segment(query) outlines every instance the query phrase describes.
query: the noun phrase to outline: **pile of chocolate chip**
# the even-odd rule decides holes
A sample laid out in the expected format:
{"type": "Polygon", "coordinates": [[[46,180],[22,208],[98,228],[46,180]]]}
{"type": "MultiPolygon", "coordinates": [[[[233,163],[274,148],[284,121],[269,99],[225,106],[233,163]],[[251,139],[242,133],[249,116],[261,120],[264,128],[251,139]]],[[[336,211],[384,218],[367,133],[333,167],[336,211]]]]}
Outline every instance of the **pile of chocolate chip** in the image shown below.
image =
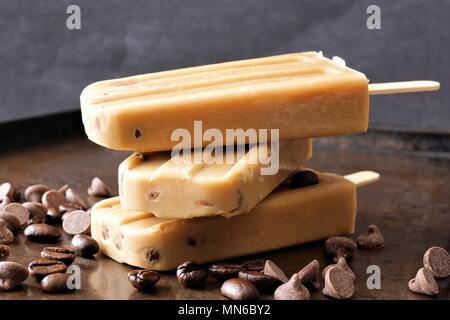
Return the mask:
{"type": "MultiPolygon", "coordinates": [[[[20,285],[31,275],[40,283],[43,291],[55,293],[74,289],[66,284],[71,274],[66,272],[69,265],[73,263],[76,257],[90,258],[99,251],[99,245],[90,235],[90,209],[82,197],[70,186],[66,185],[57,190],[51,189],[47,186],[42,184],[37,184],[27,187],[23,194],[10,183],[2,183],[0,187],[0,290],[10,290],[20,285]],[[27,268],[16,262],[6,261],[10,254],[9,245],[14,242],[15,235],[19,232],[23,232],[28,241],[47,243],[55,243],[62,236],[58,224],[62,224],[62,228],[68,235],[73,236],[70,248],[54,247],[47,247],[42,250],[40,258],[31,261],[27,268]]],[[[88,190],[89,197],[104,198],[113,196],[110,191],[100,178],[94,177],[88,190]]]]}

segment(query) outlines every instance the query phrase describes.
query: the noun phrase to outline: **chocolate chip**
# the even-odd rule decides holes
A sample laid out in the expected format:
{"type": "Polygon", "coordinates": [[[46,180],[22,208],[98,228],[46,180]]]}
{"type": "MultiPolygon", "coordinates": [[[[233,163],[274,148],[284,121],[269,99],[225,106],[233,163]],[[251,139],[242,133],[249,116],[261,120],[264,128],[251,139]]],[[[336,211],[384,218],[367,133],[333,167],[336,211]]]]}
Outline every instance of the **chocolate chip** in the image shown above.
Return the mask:
{"type": "Polygon", "coordinates": [[[14,240],[14,236],[12,232],[7,228],[6,222],[2,219],[0,217],[0,244],[3,245],[7,245],[11,244],[14,240]]]}
{"type": "Polygon", "coordinates": [[[323,294],[331,297],[337,299],[348,299],[352,297],[354,293],[354,284],[348,272],[339,266],[334,265],[328,269],[325,274],[325,286],[323,290],[323,294]]]}
{"type": "Polygon", "coordinates": [[[108,240],[109,238],[109,227],[105,224],[103,224],[102,229],[102,236],[104,240],[108,240]]]}
{"type": "Polygon", "coordinates": [[[3,211],[6,206],[11,203],[12,203],[12,201],[8,196],[4,195],[0,195],[0,211],[3,211]]]}
{"type": "Polygon", "coordinates": [[[384,247],[385,245],[384,237],[379,229],[376,225],[369,225],[368,230],[368,231],[359,235],[356,240],[357,245],[362,248],[371,249],[380,249],[384,247]]]}
{"type": "Polygon", "coordinates": [[[58,189],[58,191],[64,195],[64,196],[66,195],[66,191],[71,187],[67,184],[64,184],[63,186],[58,189]]]}
{"type": "Polygon", "coordinates": [[[10,290],[18,286],[27,279],[28,275],[28,271],[25,267],[20,264],[15,262],[4,261],[0,263],[0,290],[10,290]]]}
{"type": "Polygon", "coordinates": [[[238,278],[243,279],[249,281],[255,285],[259,291],[273,291],[280,283],[280,281],[259,271],[244,270],[240,270],[238,274],[238,278]]]}
{"type": "Polygon", "coordinates": [[[450,276],[450,256],[448,252],[444,249],[437,246],[435,246],[428,249],[424,255],[423,259],[423,263],[425,270],[429,271],[434,277],[439,278],[445,278],[450,276]]]}
{"type": "Polygon", "coordinates": [[[281,285],[275,290],[274,297],[275,300],[310,300],[310,295],[309,290],[301,283],[298,274],[294,274],[287,282],[281,285]]]}
{"type": "Polygon", "coordinates": [[[197,245],[197,243],[195,239],[193,238],[189,238],[191,237],[187,238],[187,242],[188,246],[192,247],[196,247],[197,245]]]}
{"type": "Polygon", "coordinates": [[[47,209],[43,204],[36,202],[27,202],[23,203],[23,205],[28,211],[29,215],[28,224],[43,223],[45,220],[47,213],[47,209]]]}
{"type": "Polygon", "coordinates": [[[38,242],[53,242],[57,240],[60,236],[60,231],[56,227],[46,224],[33,224],[24,229],[24,233],[28,240],[38,242]]]}
{"type": "Polygon", "coordinates": [[[160,192],[156,191],[149,191],[147,194],[147,195],[150,201],[151,200],[157,200],[160,194],[160,192]]]}
{"type": "Polygon", "coordinates": [[[321,285],[320,280],[319,274],[319,270],[320,266],[318,261],[317,260],[313,260],[302,269],[298,272],[298,275],[300,283],[314,289],[319,289],[321,285]]]}
{"type": "Polygon", "coordinates": [[[25,199],[30,202],[37,202],[41,203],[42,201],[42,197],[44,193],[50,190],[51,189],[47,186],[42,184],[36,184],[30,186],[26,188],[24,195],[25,195],[25,199]]]}
{"type": "Polygon", "coordinates": [[[42,288],[45,292],[52,293],[60,293],[72,291],[76,288],[73,286],[68,284],[69,279],[71,275],[72,274],[66,273],[54,273],[45,277],[41,282],[42,288]]]}
{"type": "Polygon", "coordinates": [[[277,279],[283,283],[285,283],[289,280],[282,270],[272,261],[270,260],[266,260],[264,268],[263,273],[276,279],[277,279]]]}
{"type": "Polygon", "coordinates": [[[229,298],[233,300],[253,300],[258,298],[259,294],[258,290],[252,282],[242,279],[237,278],[233,278],[225,281],[222,285],[220,291],[222,295],[229,298]]]}
{"type": "Polygon", "coordinates": [[[76,257],[76,253],[73,249],[58,247],[47,247],[42,250],[41,255],[42,259],[47,259],[59,261],[63,263],[68,266],[68,265],[72,264],[76,257]]]}
{"type": "Polygon", "coordinates": [[[159,281],[160,277],[158,273],[156,271],[148,270],[132,270],[128,272],[128,280],[136,289],[144,291],[153,288],[155,284],[159,281]]]}
{"type": "Polygon", "coordinates": [[[88,207],[84,199],[77,193],[71,188],[68,188],[65,193],[65,197],[67,202],[74,204],[78,206],[82,209],[86,210],[88,207]]]}
{"type": "Polygon", "coordinates": [[[262,271],[264,268],[266,261],[267,260],[261,259],[255,259],[257,260],[252,260],[245,262],[244,263],[245,270],[246,269],[254,271],[262,271]]]}
{"type": "Polygon", "coordinates": [[[325,278],[325,273],[326,275],[327,270],[333,266],[339,266],[345,270],[350,276],[353,282],[357,281],[356,280],[356,276],[352,270],[348,265],[346,261],[343,257],[339,257],[337,263],[335,264],[330,265],[325,268],[324,269],[322,272],[322,278],[325,278]]]}
{"type": "Polygon", "coordinates": [[[432,296],[437,295],[439,291],[439,288],[431,272],[428,271],[423,268],[420,268],[417,273],[415,278],[410,280],[408,284],[408,288],[413,292],[432,296]]]}
{"type": "Polygon", "coordinates": [[[88,212],[81,210],[76,210],[67,214],[65,217],[62,225],[65,232],[70,235],[85,234],[90,232],[90,215],[88,212]]]}
{"type": "Polygon", "coordinates": [[[0,212],[0,219],[1,219],[5,222],[5,226],[13,233],[20,228],[21,224],[20,220],[12,213],[4,211],[2,212],[0,212]]]}
{"type": "Polygon", "coordinates": [[[122,245],[123,235],[121,235],[117,236],[114,240],[114,243],[117,250],[122,250],[122,245]]]}
{"type": "Polygon", "coordinates": [[[107,198],[112,196],[112,194],[110,190],[107,186],[100,178],[96,177],[94,177],[89,188],[88,189],[87,193],[88,191],[89,196],[107,198]]]}
{"type": "Polygon", "coordinates": [[[182,264],[177,268],[176,275],[179,283],[183,286],[187,288],[198,287],[204,286],[206,282],[208,275],[208,271],[203,268],[199,265],[191,261],[187,261],[182,264]]]}
{"type": "Polygon", "coordinates": [[[0,185],[0,195],[6,196],[13,201],[20,201],[20,193],[17,188],[14,187],[11,183],[7,182],[0,185]]]}
{"type": "Polygon", "coordinates": [[[292,188],[299,188],[317,184],[319,183],[319,179],[316,173],[312,171],[304,170],[306,171],[301,171],[296,173],[291,177],[290,184],[292,188]]]}
{"type": "Polygon", "coordinates": [[[8,259],[10,252],[9,246],[1,244],[0,245],[0,261],[4,261],[8,259]]]}
{"type": "Polygon", "coordinates": [[[339,257],[342,257],[346,259],[351,259],[356,249],[356,243],[351,239],[345,237],[339,236],[334,236],[327,239],[324,246],[326,251],[328,255],[332,256],[335,262],[337,262],[339,257]]]}
{"type": "Polygon", "coordinates": [[[61,220],[63,220],[63,218],[64,214],[69,213],[73,211],[80,210],[86,211],[83,207],[77,204],[69,202],[65,202],[65,203],[59,206],[59,211],[62,215],[61,216],[61,220]]]}
{"type": "Polygon", "coordinates": [[[65,273],[68,267],[62,262],[56,260],[44,259],[34,259],[28,266],[28,270],[31,276],[35,277],[39,282],[45,277],[50,274],[57,273],[65,273]]]}
{"type": "Polygon", "coordinates": [[[51,224],[55,224],[60,223],[62,219],[63,213],[59,208],[48,208],[47,211],[45,222],[46,223],[51,224]]]}
{"type": "Polygon", "coordinates": [[[141,130],[137,128],[134,130],[134,135],[137,141],[138,140],[141,138],[142,134],[141,130]]]}
{"type": "Polygon", "coordinates": [[[17,217],[20,223],[21,227],[26,225],[28,223],[29,217],[29,213],[26,207],[19,203],[9,203],[4,209],[4,211],[11,213],[17,217]]]}
{"type": "Polygon", "coordinates": [[[96,240],[87,235],[81,234],[79,234],[74,236],[71,243],[77,255],[78,255],[85,258],[89,258],[96,254],[99,250],[99,246],[96,240]]]}
{"type": "Polygon", "coordinates": [[[43,194],[42,199],[42,203],[49,209],[53,209],[58,212],[59,212],[59,207],[65,203],[66,201],[64,195],[60,192],[56,190],[48,190],[43,194]]]}
{"type": "Polygon", "coordinates": [[[209,269],[210,274],[217,280],[220,281],[224,281],[228,279],[235,278],[237,278],[240,271],[244,269],[244,265],[240,264],[222,263],[218,263],[210,266],[209,269]]]}

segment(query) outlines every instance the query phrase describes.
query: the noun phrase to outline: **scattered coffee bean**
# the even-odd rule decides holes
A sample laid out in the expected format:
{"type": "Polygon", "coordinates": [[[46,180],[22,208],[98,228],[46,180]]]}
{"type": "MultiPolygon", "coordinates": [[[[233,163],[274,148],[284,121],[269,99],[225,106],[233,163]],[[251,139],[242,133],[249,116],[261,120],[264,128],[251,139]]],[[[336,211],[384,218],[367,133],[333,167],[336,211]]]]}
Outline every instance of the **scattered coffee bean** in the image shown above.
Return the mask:
{"type": "Polygon", "coordinates": [[[298,274],[294,274],[289,281],[281,285],[275,290],[274,297],[275,300],[310,300],[310,295],[309,290],[301,283],[298,274]]]}
{"type": "Polygon", "coordinates": [[[8,259],[10,252],[9,246],[1,244],[0,245],[0,261],[6,261],[8,259]]]}
{"type": "Polygon", "coordinates": [[[21,224],[20,220],[12,213],[4,211],[0,212],[0,219],[3,219],[7,228],[13,232],[13,233],[20,228],[21,224]]]}
{"type": "Polygon", "coordinates": [[[80,207],[81,209],[86,210],[88,207],[86,203],[82,197],[71,188],[68,188],[65,193],[65,197],[68,202],[76,205],[80,207]]]}
{"type": "Polygon", "coordinates": [[[42,279],[41,285],[43,290],[48,293],[60,293],[72,291],[75,289],[71,284],[70,286],[68,282],[71,275],[72,274],[66,273],[54,273],[49,275],[42,279]]]}
{"type": "Polygon", "coordinates": [[[90,215],[88,212],[81,210],[76,210],[67,214],[64,218],[63,225],[63,229],[67,234],[72,235],[90,233],[90,215]]]}
{"type": "Polygon", "coordinates": [[[95,176],[91,182],[91,186],[88,189],[88,195],[94,197],[98,197],[107,198],[112,196],[112,193],[105,183],[99,178],[95,176]]]}
{"type": "Polygon", "coordinates": [[[9,203],[4,209],[4,211],[11,213],[17,217],[19,221],[21,227],[26,225],[28,223],[29,217],[29,213],[26,207],[19,203],[9,203]]]}
{"type": "Polygon", "coordinates": [[[348,273],[354,283],[356,280],[356,276],[352,270],[348,265],[346,261],[343,257],[339,257],[337,263],[335,264],[330,265],[323,269],[322,274],[322,278],[325,278],[325,275],[328,269],[334,266],[339,266],[345,270],[348,273]]]}
{"type": "Polygon", "coordinates": [[[304,170],[306,171],[301,171],[294,174],[291,178],[290,183],[291,187],[295,188],[299,188],[317,184],[319,183],[319,179],[316,173],[312,171],[304,170]]]}
{"type": "Polygon", "coordinates": [[[71,187],[67,184],[64,185],[60,188],[57,190],[65,196],[66,195],[66,191],[71,187]]]}
{"type": "Polygon", "coordinates": [[[339,266],[335,265],[330,267],[325,274],[325,286],[323,290],[323,294],[331,297],[337,299],[348,299],[352,297],[354,293],[354,284],[348,272],[339,266]]]}
{"type": "Polygon", "coordinates": [[[4,261],[0,263],[0,290],[10,290],[18,286],[27,279],[28,275],[28,270],[20,264],[15,262],[4,261]]]}
{"type": "Polygon", "coordinates": [[[450,256],[448,252],[443,248],[435,246],[428,249],[424,255],[423,259],[423,263],[425,270],[429,271],[434,277],[439,278],[445,278],[450,276],[450,256]]]}
{"type": "Polygon", "coordinates": [[[266,261],[267,260],[261,259],[256,259],[258,260],[253,260],[245,262],[244,261],[244,265],[245,269],[253,271],[262,271],[264,268],[266,261]]]}
{"type": "Polygon", "coordinates": [[[321,285],[319,274],[320,265],[318,261],[317,260],[313,260],[302,269],[298,272],[298,275],[300,283],[314,289],[319,289],[321,285]]]}
{"type": "Polygon", "coordinates": [[[259,291],[264,292],[273,291],[280,283],[280,281],[259,271],[246,270],[242,270],[238,272],[238,278],[243,279],[251,282],[256,286],[259,291]]]}
{"type": "Polygon", "coordinates": [[[6,222],[2,219],[0,217],[0,244],[3,245],[7,245],[11,244],[14,240],[14,236],[12,232],[7,228],[7,226],[6,222]]]}
{"type": "Polygon", "coordinates": [[[384,237],[379,229],[376,225],[369,225],[368,230],[368,231],[359,235],[356,240],[357,245],[362,248],[371,249],[380,249],[384,247],[385,245],[384,237]]]}
{"type": "Polygon", "coordinates": [[[156,271],[148,270],[132,270],[128,272],[128,280],[136,289],[144,291],[153,288],[155,284],[159,281],[160,277],[158,273],[156,271]]]}
{"type": "Polygon", "coordinates": [[[239,271],[243,270],[244,266],[240,264],[221,263],[217,263],[210,266],[209,271],[212,276],[217,280],[220,281],[224,281],[231,278],[235,278],[238,277],[239,271]]]}
{"type": "Polygon", "coordinates": [[[35,184],[37,185],[32,185],[26,188],[24,195],[25,195],[25,199],[30,202],[37,202],[41,203],[43,194],[49,190],[51,189],[47,186],[42,184],[35,184]]]}
{"type": "Polygon", "coordinates": [[[12,201],[8,196],[4,195],[0,195],[0,211],[3,211],[6,206],[11,203],[12,203],[12,201]]]}
{"type": "Polygon", "coordinates": [[[76,253],[73,249],[58,247],[45,247],[41,253],[41,258],[46,259],[54,260],[62,262],[66,265],[68,266],[68,265],[72,264],[76,257],[76,253]]]}
{"type": "Polygon", "coordinates": [[[254,284],[249,281],[243,279],[237,278],[233,278],[225,281],[222,285],[220,291],[222,295],[230,299],[235,300],[251,300],[258,299],[259,295],[258,290],[254,284]]]}
{"type": "Polygon", "coordinates": [[[183,286],[187,288],[198,287],[204,286],[206,282],[208,275],[208,271],[204,269],[200,266],[193,262],[189,261],[182,264],[177,268],[176,275],[179,283],[183,286]]]}
{"type": "Polygon", "coordinates": [[[327,239],[324,246],[326,251],[328,255],[332,256],[335,262],[337,262],[339,257],[342,257],[346,259],[351,259],[356,249],[356,243],[351,239],[345,237],[339,236],[334,236],[327,239]]]}
{"type": "Polygon", "coordinates": [[[417,273],[415,278],[410,280],[408,284],[408,288],[413,292],[432,296],[437,295],[439,291],[439,288],[431,272],[428,271],[423,268],[420,268],[417,273]]]}
{"type": "Polygon", "coordinates": [[[39,224],[32,224],[25,228],[24,233],[28,240],[38,242],[55,242],[60,236],[60,232],[57,227],[46,224],[37,223],[39,224]]]}
{"type": "Polygon", "coordinates": [[[56,190],[48,190],[43,194],[42,199],[42,203],[49,209],[54,209],[55,211],[59,211],[59,207],[65,203],[66,202],[65,198],[63,194],[56,190]]]}
{"type": "Polygon", "coordinates": [[[277,279],[283,283],[285,283],[289,280],[285,274],[273,261],[269,260],[266,260],[264,268],[263,273],[276,279],[277,279]]]}
{"type": "Polygon", "coordinates": [[[68,267],[62,262],[56,260],[44,259],[34,259],[28,266],[28,270],[31,276],[35,277],[39,282],[45,277],[50,274],[57,273],[65,273],[68,267]]]}
{"type": "Polygon", "coordinates": [[[26,202],[22,205],[28,210],[29,216],[28,224],[43,223],[45,220],[47,213],[47,209],[43,204],[36,202],[26,202]]]}
{"type": "Polygon", "coordinates": [[[20,201],[20,193],[17,188],[16,188],[10,183],[7,182],[0,185],[0,195],[6,196],[14,202],[15,201],[20,201]]]}
{"type": "Polygon", "coordinates": [[[96,254],[99,250],[99,246],[96,240],[87,235],[81,234],[73,236],[72,242],[71,242],[74,249],[77,254],[78,255],[85,258],[89,258],[96,254]]]}

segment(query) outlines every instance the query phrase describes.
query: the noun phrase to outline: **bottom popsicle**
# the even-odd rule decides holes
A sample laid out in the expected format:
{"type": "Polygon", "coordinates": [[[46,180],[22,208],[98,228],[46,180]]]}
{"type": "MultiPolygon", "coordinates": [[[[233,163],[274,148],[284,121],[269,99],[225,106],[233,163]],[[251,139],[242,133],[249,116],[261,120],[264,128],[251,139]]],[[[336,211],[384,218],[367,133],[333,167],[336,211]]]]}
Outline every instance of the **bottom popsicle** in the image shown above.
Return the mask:
{"type": "Polygon", "coordinates": [[[158,218],[147,212],[121,209],[119,197],[104,200],[98,203],[91,209],[92,236],[99,242],[102,252],[116,261],[138,267],[156,270],[173,270],[181,263],[188,260],[204,263],[258,253],[322,239],[335,235],[353,233],[356,211],[356,185],[343,177],[327,173],[318,173],[319,183],[315,185],[293,189],[285,187],[277,189],[248,213],[238,215],[228,218],[222,216],[187,219],[164,219],[158,218]]]}

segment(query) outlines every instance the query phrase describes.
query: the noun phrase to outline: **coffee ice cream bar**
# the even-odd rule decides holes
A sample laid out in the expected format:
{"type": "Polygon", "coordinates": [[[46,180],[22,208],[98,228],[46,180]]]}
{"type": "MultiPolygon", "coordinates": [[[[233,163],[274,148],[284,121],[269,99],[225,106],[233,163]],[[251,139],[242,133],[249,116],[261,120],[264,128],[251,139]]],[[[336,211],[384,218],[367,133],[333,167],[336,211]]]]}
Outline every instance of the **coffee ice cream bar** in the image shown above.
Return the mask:
{"type": "Polygon", "coordinates": [[[205,158],[195,162],[191,153],[184,162],[181,158],[171,157],[170,152],[162,152],[151,154],[143,154],[135,153],[120,164],[119,169],[119,190],[122,208],[150,212],[161,218],[189,218],[216,215],[230,216],[248,212],[259,202],[292,174],[298,171],[311,156],[312,148],[310,139],[282,140],[279,145],[279,149],[272,152],[270,143],[257,144],[250,147],[248,151],[238,152],[234,147],[233,157],[226,159],[230,154],[224,151],[222,156],[216,158],[214,163],[205,158]]]}
{"type": "MultiPolygon", "coordinates": [[[[311,138],[365,132],[368,125],[368,80],[364,74],[329,59],[314,51],[201,66],[147,74],[93,83],[85,88],[80,97],[83,123],[88,137],[94,142],[112,149],[148,152],[170,150],[178,144],[178,140],[173,141],[172,134],[176,129],[185,129],[194,137],[194,121],[201,121],[202,130],[217,129],[225,138],[227,129],[279,129],[279,139],[311,138]]],[[[234,143],[226,139],[225,144],[234,143]]],[[[211,143],[203,141],[203,146],[211,143]]]]}
{"type": "Polygon", "coordinates": [[[119,262],[138,267],[160,270],[170,270],[175,268],[181,263],[188,260],[204,263],[258,253],[322,239],[333,235],[353,233],[356,211],[356,185],[341,176],[325,173],[319,173],[319,184],[290,190],[287,186],[278,189],[272,193],[248,213],[238,215],[228,218],[220,216],[185,219],[160,219],[149,212],[123,209],[118,197],[100,201],[91,210],[91,225],[92,235],[99,243],[104,254],[119,262]]]}

